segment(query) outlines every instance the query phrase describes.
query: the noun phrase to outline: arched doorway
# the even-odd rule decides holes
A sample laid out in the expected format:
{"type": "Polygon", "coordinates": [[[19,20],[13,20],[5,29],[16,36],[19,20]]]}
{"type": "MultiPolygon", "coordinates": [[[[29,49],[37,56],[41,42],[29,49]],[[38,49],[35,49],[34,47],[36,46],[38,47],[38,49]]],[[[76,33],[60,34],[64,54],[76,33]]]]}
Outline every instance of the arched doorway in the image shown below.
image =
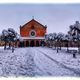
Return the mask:
{"type": "Polygon", "coordinates": [[[19,43],[19,47],[24,47],[24,41],[19,43]]]}
{"type": "Polygon", "coordinates": [[[39,44],[39,41],[36,41],[36,45],[38,48],[39,44]]]}
{"type": "Polygon", "coordinates": [[[25,47],[25,44],[24,46],[25,42],[23,40],[22,45],[22,47],[25,47]]]}
{"type": "Polygon", "coordinates": [[[30,46],[33,47],[34,45],[34,40],[31,40],[30,42],[30,46]]]}
{"type": "Polygon", "coordinates": [[[29,41],[26,41],[26,47],[30,46],[29,45],[29,41]]]}

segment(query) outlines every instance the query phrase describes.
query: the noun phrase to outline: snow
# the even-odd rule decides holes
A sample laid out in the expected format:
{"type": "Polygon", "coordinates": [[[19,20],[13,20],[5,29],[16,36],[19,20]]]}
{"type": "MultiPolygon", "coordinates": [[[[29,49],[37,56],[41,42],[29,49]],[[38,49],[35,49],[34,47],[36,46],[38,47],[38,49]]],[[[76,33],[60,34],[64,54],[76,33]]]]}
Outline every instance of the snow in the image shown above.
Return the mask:
{"type": "MultiPolygon", "coordinates": [[[[73,58],[72,54],[66,52],[66,48],[63,47],[61,51],[60,50],[58,54],[57,51],[52,48],[44,47],[35,47],[19,48],[15,48],[15,50],[13,54],[11,50],[4,50],[4,48],[2,47],[0,47],[0,76],[6,77],[11,76],[17,76],[15,77],[22,76],[26,77],[29,76],[80,76],[80,54],[76,53],[77,57],[75,58],[73,58]]],[[[69,48],[69,50],[74,50],[72,49],[79,50],[76,48],[69,48]]]]}
{"type": "Polygon", "coordinates": [[[23,39],[45,39],[45,37],[20,37],[23,39]]]}
{"type": "Polygon", "coordinates": [[[34,76],[34,64],[33,59],[29,53],[28,54],[28,50],[20,48],[21,49],[15,49],[15,51],[13,54],[11,50],[7,50],[3,51],[3,49],[0,49],[0,76],[6,76],[4,77],[11,76],[17,76],[15,77],[20,76],[34,76]]]}
{"type": "MultiPolygon", "coordinates": [[[[39,70],[38,74],[41,76],[66,76],[67,74],[67,76],[71,75],[72,77],[72,75],[76,76],[76,74],[72,71],[66,69],[55,61],[54,59],[54,62],[51,58],[50,60],[50,57],[46,57],[44,54],[44,52],[45,48],[44,51],[42,48],[37,50],[34,49],[35,53],[34,51],[35,54],[34,59],[37,66],[39,70]],[[41,51],[41,49],[42,49],[42,50],[41,51]],[[43,53],[42,54],[42,52],[43,52],[43,53]]],[[[48,49],[46,49],[46,50],[47,50],[48,49]]]]}
{"type": "MultiPolygon", "coordinates": [[[[69,50],[78,50],[78,48],[76,47],[69,47],[69,50]]],[[[62,47],[62,49],[66,50],[66,47],[62,47]]]]}
{"type": "MultiPolygon", "coordinates": [[[[72,69],[79,72],[77,73],[80,73],[80,55],[78,54],[77,53],[77,58],[75,58],[77,59],[73,58],[73,55],[69,53],[65,53],[61,51],[60,50],[58,54],[56,51],[57,50],[48,49],[48,50],[44,48],[45,49],[41,48],[44,49],[40,51],[43,51],[44,50],[45,55],[47,53],[48,56],[60,63],[68,68],[72,69]],[[54,56],[54,57],[53,58],[53,56],[54,56]]],[[[77,50],[77,48],[69,48],[69,50],[73,50],[73,49],[77,50]]],[[[63,49],[65,49],[64,47],[63,49]]]]}

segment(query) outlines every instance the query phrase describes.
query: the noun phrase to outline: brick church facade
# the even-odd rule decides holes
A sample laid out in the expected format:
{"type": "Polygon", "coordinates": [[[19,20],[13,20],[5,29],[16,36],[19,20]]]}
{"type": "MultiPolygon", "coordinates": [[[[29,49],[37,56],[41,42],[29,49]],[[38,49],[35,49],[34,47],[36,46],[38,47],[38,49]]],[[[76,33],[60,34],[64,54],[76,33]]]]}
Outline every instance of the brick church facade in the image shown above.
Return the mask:
{"type": "Polygon", "coordinates": [[[37,46],[44,46],[45,44],[45,36],[47,27],[43,25],[34,19],[32,19],[32,20],[21,26],[20,27],[20,35],[23,40],[22,42],[19,42],[19,46],[24,47],[25,47],[32,46],[30,47],[37,46]]]}

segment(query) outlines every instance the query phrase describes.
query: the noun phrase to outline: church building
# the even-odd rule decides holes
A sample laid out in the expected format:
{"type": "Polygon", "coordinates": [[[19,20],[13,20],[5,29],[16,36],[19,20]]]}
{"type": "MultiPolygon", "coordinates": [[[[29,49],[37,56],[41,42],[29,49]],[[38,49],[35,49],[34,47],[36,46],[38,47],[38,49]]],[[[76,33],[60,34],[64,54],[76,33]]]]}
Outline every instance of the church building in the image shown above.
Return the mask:
{"type": "Polygon", "coordinates": [[[23,40],[24,41],[20,42],[19,46],[24,47],[25,47],[32,46],[30,47],[37,46],[44,46],[45,44],[45,38],[46,30],[47,28],[45,24],[45,26],[40,23],[34,19],[32,19],[32,20],[21,26],[20,27],[20,34],[23,40]]]}

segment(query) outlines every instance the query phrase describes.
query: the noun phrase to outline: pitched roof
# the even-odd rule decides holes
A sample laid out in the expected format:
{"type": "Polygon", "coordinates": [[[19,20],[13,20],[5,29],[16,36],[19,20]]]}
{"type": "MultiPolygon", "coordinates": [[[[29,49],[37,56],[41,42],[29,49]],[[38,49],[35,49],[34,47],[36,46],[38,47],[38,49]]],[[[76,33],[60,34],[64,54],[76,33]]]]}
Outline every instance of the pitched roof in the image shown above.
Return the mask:
{"type": "Polygon", "coordinates": [[[34,19],[31,20],[25,24],[21,26],[21,28],[33,21],[37,23],[45,28],[47,28],[46,24],[45,26],[40,23],[34,19]]]}

